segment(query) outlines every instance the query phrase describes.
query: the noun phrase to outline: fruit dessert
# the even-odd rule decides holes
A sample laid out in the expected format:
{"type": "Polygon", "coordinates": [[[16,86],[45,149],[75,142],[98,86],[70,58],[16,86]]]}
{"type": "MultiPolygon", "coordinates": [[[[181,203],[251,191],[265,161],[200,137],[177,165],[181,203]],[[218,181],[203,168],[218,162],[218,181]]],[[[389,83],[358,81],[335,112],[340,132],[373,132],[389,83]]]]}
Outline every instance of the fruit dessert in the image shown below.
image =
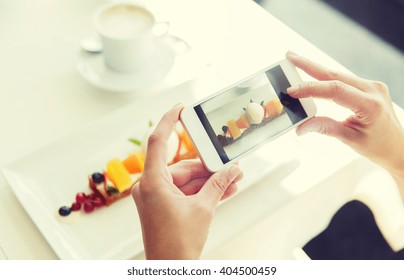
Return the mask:
{"type": "MultiPolygon", "coordinates": [[[[123,160],[116,158],[109,160],[106,164],[105,170],[101,171],[96,171],[88,176],[88,184],[90,189],[89,193],[80,192],[76,194],[75,201],[69,206],[63,206],[59,208],[59,215],[64,217],[69,215],[73,212],[83,211],[86,213],[91,213],[96,209],[104,206],[108,206],[121,199],[130,195],[132,186],[139,180],[143,170],[147,149],[147,140],[150,134],[153,130],[153,127],[150,127],[149,132],[145,134],[144,138],[140,141],[136,139],[128,139],[133,143],[139,147],[132,152],[123,160]]],[[[168,141],[168,156],[169,160],[168,165],[173,164],[181,160],[195,158],[197,157],[197,152],[192,142],[183,128],[173,132],[168,141]]]]}
{"type": "Polygon", "coordinates": [[[239,138],[253,130],[266,124],[275,118],[281,115],[285,111],[281,102],[278,98],[275,98],[270,101],[266,103],[263,100],[261,103],[257,103],[250,100],[250,102],[244,109],[243,107],[244,113],[236,120],[229,120],[222,128],[223,134],[216,135],[221,145],[224,147],[233,143],[239,138]]]}

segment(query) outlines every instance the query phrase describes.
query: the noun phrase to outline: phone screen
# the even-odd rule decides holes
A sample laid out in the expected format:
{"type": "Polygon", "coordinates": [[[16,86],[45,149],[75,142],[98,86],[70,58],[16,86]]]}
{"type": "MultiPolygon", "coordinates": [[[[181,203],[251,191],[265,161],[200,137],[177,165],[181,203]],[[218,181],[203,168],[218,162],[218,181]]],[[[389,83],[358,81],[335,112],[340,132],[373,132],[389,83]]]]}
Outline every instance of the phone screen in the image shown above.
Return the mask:
{"type": "Polygon", "coordinates": [[[226,91],[194,107],[196,113],[221,159],[224,164],[246,152],[265,141],[280,133],[294,124],[308,117],[299,100],[292,98],[285,93],[290,84],[281,66],[278,65],[257,76],[254,77],[241,84],[226,91]]]}

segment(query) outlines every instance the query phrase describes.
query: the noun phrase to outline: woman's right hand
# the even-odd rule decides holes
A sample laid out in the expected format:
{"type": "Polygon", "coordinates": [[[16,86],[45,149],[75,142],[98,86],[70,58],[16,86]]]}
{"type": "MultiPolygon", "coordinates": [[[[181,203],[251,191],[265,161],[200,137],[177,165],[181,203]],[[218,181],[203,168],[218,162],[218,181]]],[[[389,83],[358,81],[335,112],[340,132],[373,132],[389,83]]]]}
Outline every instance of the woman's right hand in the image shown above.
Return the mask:
{"type": "Polygon", "coordinates": [[[165,114],[149,138],[144,170],[141,179],[132,189],[132,195],[136,204],[141,223],[146,259],[196,259],[200,257],[209,232],[211,222],[219,201],[233,195],[237,189],[237,183],[243,178],[243,173],[237,165],[233,164],[224,168],[213,174],[207,170],[200,161],[182,161],[167,168],[168,154],[168,140],[178,121],[183,105],[177,105],[165,114]]]}
{"type": "Polygon", "coordinates": [[[296,131],[300,135],[310,132],[316,132],[335,137],[348,145],[359,153],[385,168],[390,172],[400,187],[401,194],[404,201],[404,131],[394,111],[388,88],[384,83],[364,79],[351,74],[333,71],[294,53],[288,52],[286,56],[288,60],[318,81],[304,82],[288,89],[288,94],[295,98],[309,97],[330,99],[338,104],[351,110],[353,115],[341,122],[328,117],[314,117],[300,126],[296,131]]]}

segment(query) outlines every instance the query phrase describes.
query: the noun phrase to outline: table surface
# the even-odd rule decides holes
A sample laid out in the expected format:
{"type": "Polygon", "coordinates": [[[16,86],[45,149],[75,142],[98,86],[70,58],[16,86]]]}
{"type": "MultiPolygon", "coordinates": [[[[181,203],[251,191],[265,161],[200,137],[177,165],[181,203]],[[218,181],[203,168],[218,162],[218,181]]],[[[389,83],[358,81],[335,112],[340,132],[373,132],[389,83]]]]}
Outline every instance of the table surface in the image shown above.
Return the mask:
{"type": "MultiPolygon", "coordinates": [[[[170,31],[186,40],[200,56],[204,63],[204,68],[194,77],[172,87],[149,89],[131,93],[115,93],[96,88],[81,78],[76,69],[80,40],[94,32],[91,22],[91,16],[96,7],[107,1],[87,0],[60,1],[50,0],[30,0],[23,3],[19,1],[7,1],[0,10],[0,26],[1,42],[0,46],[1,76],[0,125],[2,129],[0,151],[0,168],[56,141],[129,104],[136,107],[147,116],[147,109],[143,104],[151,101],[166,109],[179,102],[196,100],[283,58],[286,51],[291,49],[335,69],[347,70],[342,66],[250,0],[220,0],[188,1],[184,0],[148,1],[147,5],[155,12],[159,20],[170,20],[170,31]]],[[[291,149],[282,142],[288,143],[300,151],[294,160],[300,164],[277,169],[273,172],[229,201],[220,205],[215,218],[203,257],[208,258],[267,258],[293,258],[291,251],[278,248],[282,245],[295,246],[307,239],[312,232],[302,230],[299,238],[285,240],[271,249],[254,254],[266,238],[258,232],[267,232],[275,222],[283,217],[278,210],[295,204],[298,199],[326,180],[345,170],[363,170],[367,163],[358,163],[359,156],[335,140],[313,135],[298,139],[292,132],[275,142],[280,148],[291,149]]],[[[31,220],[5,180],[0,176],[0,259],[55,259],[58,257],[31,220]]],[[[345,117],[348,111],[323,101],[317,101],[319,114],[332,114],[337,117],[345,117]]],[[[326,213],[330,215],[341,200],[326,213]]],[[[318,193],[314,193],[307,198],[314,199],[318,193]]],[[[144,258],[142,254],[133,258],[144,258]]],[[[302,73],[304,79],[310,78],[302,73]]],[[[401,117],[402,112],[397,108],[401,117]]]]}

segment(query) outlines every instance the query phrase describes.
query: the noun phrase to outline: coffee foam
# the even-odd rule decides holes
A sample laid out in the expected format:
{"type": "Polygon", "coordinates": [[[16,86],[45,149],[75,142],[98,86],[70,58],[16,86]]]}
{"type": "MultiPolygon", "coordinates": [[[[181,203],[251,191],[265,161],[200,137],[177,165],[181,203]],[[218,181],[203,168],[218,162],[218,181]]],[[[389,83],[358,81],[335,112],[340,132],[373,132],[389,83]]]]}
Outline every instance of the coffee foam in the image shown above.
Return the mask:
{"type": "Polygon", "coordinates": [[[154,20],[153,16],[146,10],[145,10],[140,7],[136,7],[128,5],[121,5],[119,6],[111,7],[103,11],[100,15],[98,20],[99,26],[102,30],[102,32],[108,36],[122,38],[131,38],[148,30],[153,26],[154,20]]]}

